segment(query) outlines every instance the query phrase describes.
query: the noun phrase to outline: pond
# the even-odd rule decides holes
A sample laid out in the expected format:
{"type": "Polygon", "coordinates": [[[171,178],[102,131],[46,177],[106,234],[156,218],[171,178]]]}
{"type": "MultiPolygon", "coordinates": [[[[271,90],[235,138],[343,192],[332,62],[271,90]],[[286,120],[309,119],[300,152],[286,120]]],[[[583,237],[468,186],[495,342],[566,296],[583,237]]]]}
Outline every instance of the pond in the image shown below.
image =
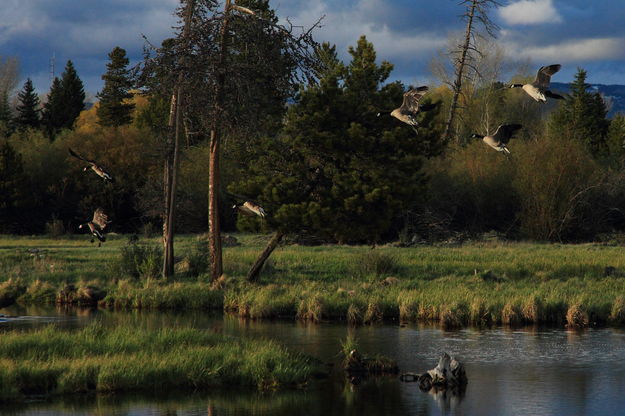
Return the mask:
{"type": "Polygon", "coordinates": [[[397,360],[402,372],[422,372],[435,366],[441,351],[446,351],[465,362],[469,383],[463,396],[446,393],[422,393],[415,383],[402,383],[395,377],[371,378],[354,387],[337,368],[330,379],[311,382],[305,391],[262,393],[227,390],[204,392],[172,391],[165,395],[133,394],[67,396],[13,405],[0,405],[2,415],[230,415],[359,415],[600,415],[625,414],[625,332],[617,329],[590,329],[580,332],[556,328],[499,328],[444,331],[432,326],[388,324],[350,328],[342,324],[307,324],[289,321],[250,321],[223,314],[148,312],[117,312],[94,310],[12,307],[0,311],[0,333],[17,327],[36,326],[52,322],[65,327],[80,327],[97,318],[106,325],[131,323],[149,328],[168,326],[189,326],[236,336],[272,338],[292,349],[338,364],[341,341],[351,332],[356,336],[363,354],[379,353],[397,360]]]}

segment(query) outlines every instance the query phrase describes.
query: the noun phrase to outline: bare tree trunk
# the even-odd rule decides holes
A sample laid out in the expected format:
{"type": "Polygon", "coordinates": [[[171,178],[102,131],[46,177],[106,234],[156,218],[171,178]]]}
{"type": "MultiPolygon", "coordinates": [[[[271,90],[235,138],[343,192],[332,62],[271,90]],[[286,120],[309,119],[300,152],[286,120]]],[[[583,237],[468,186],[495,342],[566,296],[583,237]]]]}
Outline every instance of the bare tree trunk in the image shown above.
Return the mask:
{"type": "Polygon", "coordinates": [[[227,36],[229,17],[231,10],[231,0],[226,0],[224,8],[224,17],[221,30],[219,68],[215,93],[215,100],[213,108],[213,113],[212,128],[210,136],[209,175],[209,250],[211,265],[211,277],[214,282],[223,274],[221,238],[220,232],[219,209],[220,171],[219,173],[220,157],[220,118],[222,116],[224,96],[226,53],[227,55],[227,36]]]}
{"type": "Polygon", "coordinates": [[[173,149],[172,137],[172,133],[175,127],[175,119],[177,111],[177,94],[173,93],[171,98],[169,120],[168,124],[167,153],[164,164],[164,199],[165,201],[163,215],[163,267],[162,272],[163,278],[169,278],[173,273],[173,230],[170,229],[170,223],[169,219],[171,215],[170,209],[172,193],[171,193],[173,170],[173,149]]]}
{"type": "MultiPolygon", "coordinates": [[[[181,111],[182,83],[184,79],[184,74],[180,73],[171,99],[169,120],[168,125],[167,153],[164,170],[164,187],[165,205],[163,217],[163,243],[164,249],[162,274],[164,278],[168,278],[174,274],[174,230],[175,196],[179,155],[179,148],[181,124],[181,111]]],[[[195,0],[188,0],[185,12],[185,21],[183,31],[183,39],[188,40],[190,30],[191,20],[195,4],[195,0]]]]}
{"type": "Polygon", "coordinates": [[[209,249],[211,268],[211,276],[213,281],[217,280],[223,273],[222,258],[222,252],[220,232],[219,205],[219,190],[220,182],[219,167],[220,157],[219,159],[220,147],[219,138],[217,128],[211,131],[210,145],[209,166],[209,249]]]}
{"type": "Polygon", "coordinates": [[[462,82],[466,61],[471,39],[473,20],[478,0],[472,0],[471,8],[467,16],[468,17],[465,35],[465,40],[461,51],[461,55],[456,65],[456,78],[453,87],[453,95],[443,137],[445,142],[448,142],[451,137],[453,124],[458,106],[458,101],[462,86],[462,82]]]}
{"type": "Polygon", "coordinates": [[[249,271],[247,277],[248,281],[252,282],[257,280],[261,270],[266,261],[278,245],[284,236],[284,232],[277,231],[269,242],[267,246],[259,256],[249,271]]]}

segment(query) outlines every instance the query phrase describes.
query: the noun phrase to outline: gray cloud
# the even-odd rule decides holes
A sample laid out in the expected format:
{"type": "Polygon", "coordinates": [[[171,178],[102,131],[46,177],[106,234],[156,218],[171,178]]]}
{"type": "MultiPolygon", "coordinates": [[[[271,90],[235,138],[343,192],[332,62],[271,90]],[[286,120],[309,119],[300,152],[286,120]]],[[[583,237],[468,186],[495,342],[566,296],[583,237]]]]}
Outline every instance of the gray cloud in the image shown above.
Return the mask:
{"type": "MultiPolygon", "coordinates": [[[[144,33],[155,45],[172,34],[172,26],[176,25],[175,11],[179,0],[4,0],[0,24],[0,50],[4,56],[18,56],[22,64],[22,75],[32,77],[38,89],[46,91],[49,84],[49,59],[55,52],[58,75],[69,58],[73,61],[88,90],[94,93],[102,87],[100,76],[104,72],[108,54],[113,47],[120,46],[126,49],[132,61],[137,62],[141,57],[144,33]]],[[[272,0],[272,5],[282,19],[289,17],[295,24],[309,26],[322,15],[326,16],[316,34],[318,40],[336,44],[342,58],[348,60],[347,47],[355,44],[360,35],[366,35],[375,45],[379,58],[391,61],[396,66],[390,80],[399,79],[407,83],[418,83],[430,77],[428,64],[438,49],[444,48],[450,33],[462,31],[465,25],[458,17],[463,11],[456,0],[272,0]]],[[[536,65],[558,61],[564,64],[560,77],[565,82],[571,79],[577,65],[587,68],[591,82],[625,83],[625,76],[620,69],[624,64],[625,8],[611,0],[511,0],[500,11],[491,10],[491,17],[503,28],[498,38],[511,57],[530,57],[536,65]],[[537,10],[532,9],[532,2],[553,12],[550,18],[541,20],[537,10]],[[511,17],[510,12],[516,4],[517,16],[511,17]]]]}

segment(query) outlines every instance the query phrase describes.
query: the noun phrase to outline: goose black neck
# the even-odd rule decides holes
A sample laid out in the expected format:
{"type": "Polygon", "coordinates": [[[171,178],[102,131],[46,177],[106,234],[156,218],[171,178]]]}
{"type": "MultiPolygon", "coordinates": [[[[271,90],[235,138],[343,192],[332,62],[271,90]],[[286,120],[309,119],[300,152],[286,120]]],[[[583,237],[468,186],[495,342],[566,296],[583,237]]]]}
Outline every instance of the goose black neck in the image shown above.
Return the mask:
{"type": "Polygon", "coordinates": [[[511,83],[510,88],[522,88],[523,86],[523,84],[512,84],[511,83]]]}

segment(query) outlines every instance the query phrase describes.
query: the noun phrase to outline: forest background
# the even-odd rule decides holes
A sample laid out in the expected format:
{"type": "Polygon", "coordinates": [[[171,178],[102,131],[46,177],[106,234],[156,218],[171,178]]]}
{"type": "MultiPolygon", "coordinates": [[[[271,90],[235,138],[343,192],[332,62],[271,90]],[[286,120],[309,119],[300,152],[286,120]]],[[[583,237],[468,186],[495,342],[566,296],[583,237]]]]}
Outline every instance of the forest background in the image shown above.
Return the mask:
{"type": "MultiPolygon", "coordinates": [[[[613,239],[625,230],[625,176],[623,172],[625,116],[619,113],[607,118],[610,103],[586,84],[587,73],[580,67],[565,100],[540,105],[521,91],[504,88],[507,84],[532,81],[538,66],[555,63],[512,59],[494,39],[486,35],[476,37],[471,64],[465,73],[455,121],[447,138],[444,132],[452,98],[457,38],[430,64],[438,85],[431,85],[425,101],[439,104],[434,111],[421,113],[418,134],[391,117],[376,113],[397,107],[409,86],[387,81],[393,69],[392,62],[377,62],[375,46],[363,37],[354,40],[349,62],[342,62],[331,44],[316,45],[314,74],[296,88],[275,90],[266,73],[255,73],[257,103],[232,101],[231,113],[255,110],[254,128],[228,128],[223,132],[221,170],[222,231],[291,231],[308,241],[348,243],[379,243],[398,240],[404,244],[466,239],[493,232],[506,239],[573,242],[613,239]],[[499,124],[520,123],[523,127],[510,144],[510,160],[469,136],[494,132],[499,124]],[[267,219],[238,217],[230,207],[242,196],[259,202],[269,214],[267,219]]],[[[0,61],[0,233],[62,235],[76,232],[79,224],[87,221],[98,206],[108,211],[113,232],[151,235],[160,232],[163,209],[163,168],[170,99],[155,86],[168,84],[163,73],[131,67],[123,49],[117,46],[110,52],[102,90],[93,105],[86,103],[82,82],[70,60],[44,96],[37,95],[30,79],[18,91],[19,61],[9,56],[0,61]],[[68,146],[108,168],[116,178],[114,187],[82,169],[86,166],[69,155],[68,146]]],[[[201,233],[208,229],[208,174],[209,136],[196,126],[202,123],[190,116],[186,120],[178,177],[175,229],[180,233],[201,233]]],[[[283,58],[272,36],[254,39],[275,66],[274,78],[290,74],[297,65],[283,58]]],[[[266,0],[250,0],[237,3],[263,14],[269,20],[276,18],[266,0]]],[[[234,37],[229,58],[233,60],[250,45],[234,37]]],[[[175,48],[172,40],[163,42],[157,53],[162,57],[175,48]]]]}

